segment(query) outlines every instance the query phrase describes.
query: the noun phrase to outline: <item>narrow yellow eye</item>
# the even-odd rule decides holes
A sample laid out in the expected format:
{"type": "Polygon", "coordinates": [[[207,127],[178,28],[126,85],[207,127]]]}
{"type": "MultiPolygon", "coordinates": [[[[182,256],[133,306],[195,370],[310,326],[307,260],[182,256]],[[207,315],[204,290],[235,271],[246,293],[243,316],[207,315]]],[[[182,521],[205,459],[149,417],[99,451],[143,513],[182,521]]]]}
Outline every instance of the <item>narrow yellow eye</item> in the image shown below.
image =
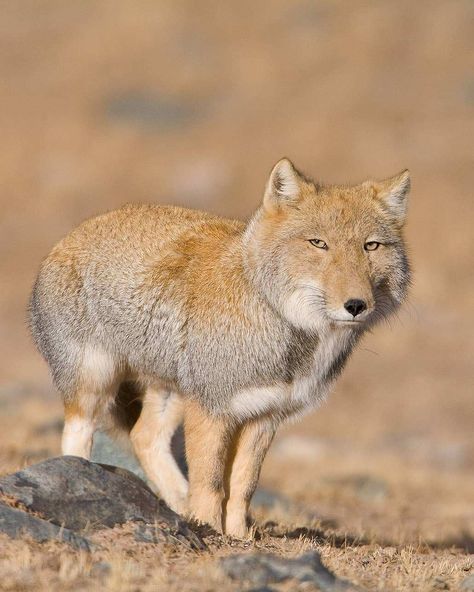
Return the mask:
{"type": "Polygon", "coordinates": [[[375,241],[370,241],[365,243],[364,248],[367,251],[375,251],[380,245],[380,243],[375,241]]]}
{"type": "Polygon", "coordinates": [[[326,249],[328,248],[326,243],[322,240],[318,239],[310,239],[309,242],[314,246],[321,249],[326,249]]]}

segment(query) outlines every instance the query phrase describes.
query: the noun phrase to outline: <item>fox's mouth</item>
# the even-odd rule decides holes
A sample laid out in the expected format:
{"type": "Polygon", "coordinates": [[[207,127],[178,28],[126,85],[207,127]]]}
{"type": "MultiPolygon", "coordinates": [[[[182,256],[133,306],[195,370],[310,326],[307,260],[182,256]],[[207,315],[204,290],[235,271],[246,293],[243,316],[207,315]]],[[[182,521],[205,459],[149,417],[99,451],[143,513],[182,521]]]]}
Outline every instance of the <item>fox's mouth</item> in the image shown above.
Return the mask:
{"type": "Polygon", "coordinates": [[[367,317],[363,319],[351,319],[353,320],[345,319],[341,319],[331,318],[330,316],[330,321],[335,323],[339,325],[363,325],[366,321],[367,317]]]}
{"type": "Polygon", "coordinates": [[[374,309],[370,309],[365,311],[356,317],[350,318],[341,315],[333,314],[329,314],[327,315],[330,322],[343,326],[351,326],[362,325],[366,324],[371,317],[374,309]]]}

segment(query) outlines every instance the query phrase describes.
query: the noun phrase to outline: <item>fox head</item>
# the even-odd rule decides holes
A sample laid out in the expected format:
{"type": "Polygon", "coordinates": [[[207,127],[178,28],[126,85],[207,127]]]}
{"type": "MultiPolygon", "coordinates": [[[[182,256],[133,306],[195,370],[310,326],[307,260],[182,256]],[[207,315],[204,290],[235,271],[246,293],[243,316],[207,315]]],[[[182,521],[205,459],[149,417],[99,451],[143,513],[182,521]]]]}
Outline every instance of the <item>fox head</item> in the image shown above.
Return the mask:
{"type": "Polygon", "coordinates": [[[402,234],[406,213],[406,202],[411,180],[407,170],[383,181],[366,181],[356,186],[320,185],[303,176],[288,159],[284,158],[275,165],[267,182],[262,205],[247,227],[245,240],[248,265],[252,279],[270,301],[291,324],[305,330],[319,330],[329,325],[365,328],[390,314],[405,298],[409,281],[409,267],[402,234]]]}

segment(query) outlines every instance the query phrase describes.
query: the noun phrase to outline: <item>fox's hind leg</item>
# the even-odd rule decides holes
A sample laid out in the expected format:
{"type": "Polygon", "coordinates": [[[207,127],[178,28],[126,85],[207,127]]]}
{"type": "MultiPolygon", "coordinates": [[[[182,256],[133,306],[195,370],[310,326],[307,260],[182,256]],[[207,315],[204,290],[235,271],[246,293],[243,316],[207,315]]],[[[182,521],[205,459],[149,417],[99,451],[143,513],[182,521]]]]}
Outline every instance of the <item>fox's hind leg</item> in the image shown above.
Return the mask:
{"type": "Polygon", "coordinates": [[[131,440],[136,454],[147,476],[157,488],[158,492],[168,505],[175,511],[181,514],[185,513],[187,506],[188,483],[178,466],[172,454],[171,445],[172,438],[178,426],[183,422],[183,402],[180,395],[162,388],[148,387],[143,397],[141,413],[130,434],[131,440]]]}
{"type": "Polygon", "coordinates": [[[70,380],[61,379],[65,413],[65,421],[62,439],[62,451],[63,455],[79,456],[88,459],[90,458],[94,432],[98,423],[106,417],[115,398],[119,382],[119,378],[115,361],[111,355],[98,346],[87,345],[76,358],[74,367],[72,363],[66,376],[71,376],[70,380]]]}
{"type": "Polygon", "coordinates": [[[95,409],[91,410],[87,402],[88,399],[95,398],[95,395],[84,395],[80,393],[76,393],[73,397],[69,397],[65,401],[65,419],[62,437],[62,454],[82,457],[88,460],[90,459],[92,445],[96,422],[96,416],[95,409]]]}

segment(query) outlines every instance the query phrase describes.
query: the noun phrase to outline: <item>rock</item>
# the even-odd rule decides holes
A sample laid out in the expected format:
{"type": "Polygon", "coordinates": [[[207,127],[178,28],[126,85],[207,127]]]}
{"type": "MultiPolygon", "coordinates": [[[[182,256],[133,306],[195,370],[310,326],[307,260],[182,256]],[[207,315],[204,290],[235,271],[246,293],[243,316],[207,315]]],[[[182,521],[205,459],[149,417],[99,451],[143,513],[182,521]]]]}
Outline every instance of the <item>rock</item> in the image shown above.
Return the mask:
{"type": "Polygon", "coordinates": [[[432,589],[437,591],[440,590],[449,590],[449,585],[445,578],[441,577],[436,577],[434,580],[433,584],[432,589]]]}
{"type": "Polygon", "coordinates": [[[283,495],[264,488],[257,488],[251,502],[251,508],[254,510],[258,509],[267,510],[272,510],[281,509],[287,515],[295,515],[302,517],[309,522],[318,521],[325,524],[325,526],[333,528],[337,524],[332,520],[327,519],[322,520],[320,516],[312,509],[306,505],[292,500],[283,495]]]}
{"type": "Polygon", "coordinates": [[[135,475],[125,469],[93,463],[78,457],[67,456],[58,458],[53,458],[8,476],[0,478],[0,492],[14,499],[30,510],[38,513],[44,518],[59,526],[73,530],[109,528],[130,521],[137,521],[151,524],[179,540],[186,539],[191,547],[201,549],[206,546],[177,514],[167,507],[163,501],[158,499],[148,486],[135,475]]]}
{"type": "Polygon", "coordinates": [[[108,99],[105,107],[107,116],[111,119],[123,121],[155,130],[164,131],[184,127],[204,117],[207,113],[207,107],[194,101],[167,96],[158,93],[152,94],[136,92],[119,94],[108,99]]]}
{"type": "MultiPolygon", "coordinates": [[[[150,484],[140,464],[131,449],[122,446],[104,432],[97,431],[94,436],[91,458],[93,462],[124,468],[138,476],[149,485],[150,484]]],[[[187,466],[185,458],[184,445],[184,434],[181,426],[176,432],[172,441],[172,452],[180,468],[185,476],[187,476],[187,466]]]]}
{"type": "MultiPolygon", "coordinates": [[[[13,497],[27,508],[38,513],[54,523],[75,530],[105,526],[112,527],[130,520],[154,521],[160,514],[160,502],[152,492],[134,475],[123,469],[91,463],[81,458],[68,456],[50,459],[8,476],[0,478],[0,492],[13,497]]],[[[172,511],[165,508],[165,514],[172,511]]]]}
{"type": "Polygon", "coordinates": [[[165,542],[168,543],[177,543],[193,550],[205,550],[206,546],[202,541],[195,533],[191,533],[194,537],[190,536],[190,531],[187,527],[182,532],[179,528],[169,529],[162,525],[158,526],[150,524],[139,523],[135,531],[135,540],[139,542],[150,543],[156,544],[165,542]]]}
{"type": "Polygon", "coordinates": [[[462,583],[461,584],[460,589],[467,592],[474,592],[474,574],[471,574],[471,575],[464,579],[462,583]]]}
{"type": "Polygon", "coordinates": [[[339,477],[327,477],[322,480],[327,484],[350,491],[362,501],[370,502],[383,500],[387,497],[389,490],[387,483],[381,479],[373,477],[370,475],[359,474],[361,475],[350,475],[339,477]]]}
{"type": "Polygon", "coordinates": [[[323,592],[360,591],[360,589],[349,582],[338,578],[321,563],[320,556],[315,550],[294,559],[285,558],[270,554],[239,554],[230,556],[221,560],[221,566],[225,573],[232,579],[249,583],[256,586],[266,586],[272,583],[278,583],[291,579],[312,584],[323,592]]]}
{"type": "Polygon", "coordinates": [[[308,31],[314,34],[315,29],[320,28],[326,19],[328,11],[328,7],[323,4],[316,3],[306,0],[307,1],[296,3],[293,6],[290,2],[288,10],[284,13],[285,23],[285,28],[287,28],[295,34],[301,34],[301,30],[308,29],[308,31]]]}
{"type": "Polygon", "coordinates": [[[267,489],[263,488],[258,488],[255,492],[252,499],[252,506],[256,508],[271,509],[279,506],[287,510],[293,505],[291,501],[287,498],[279,494],[267,489]]]}
{"type": "Polygon", "coordinates": [[[91,576],[96,577],[101,577],[106,576],[110,573],[111,569],[110,563],[104,561],[100,561],[93,564],[90,572],[91,576]]]}
{"type": "Polygon", "coordinates": [[[466,442],[454,439],[449,440],[443,439],[438,439],[417,433],[401,433],[397,432],[385,436],[381,443],[384,448],[389,451],[412,463],[428,464],[436,468],[447,469],[460,469],[467,466],[470,460],[469,449],[466,442]]]}
{"type": "Polygon", "coordinates": [[[123,468],[133,473],[148,484],[148,481],[145,474],[138,461],[132,452],[121,447],[116,441],[109,437],[106,433],[98,431],[94,434],[92,451],[90,459],[94,462],[113,466],[123,468]]]}
{"type": "Polygon", "coordinates": [[[9,506],[0,502],[0,532],[4,533],[13,538],[20,538],[26,536],[33,538],[35,541],[40,542],[55,540],[68,543],[78,549],[90,551],[92,546],[88,540],[69,530],[27,513],[27,512],[9,506]]]}

